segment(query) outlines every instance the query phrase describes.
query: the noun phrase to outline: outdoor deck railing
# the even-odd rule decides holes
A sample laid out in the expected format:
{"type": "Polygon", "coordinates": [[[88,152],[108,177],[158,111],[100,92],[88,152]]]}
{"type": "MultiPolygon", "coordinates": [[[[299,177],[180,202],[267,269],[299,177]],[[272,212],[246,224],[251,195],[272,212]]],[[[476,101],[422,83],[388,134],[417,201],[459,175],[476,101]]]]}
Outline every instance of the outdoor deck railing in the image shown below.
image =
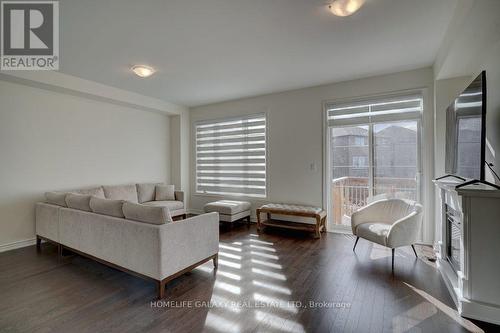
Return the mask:
{"type": "Polygon", "coordinates": [[[414,179],[402,178],[390,178],[376,179],[376,185],[374,189],[374,196],[371,197],[368,178],[356,177],[343,177],[332,180],[332,192],[334,223],[337,224],[350,225],[350,218],[352,214],[360,208],[366,205],[380,194],[387,194],[390,196],[409,199],[416,200],[416,183],[414,179]]]}

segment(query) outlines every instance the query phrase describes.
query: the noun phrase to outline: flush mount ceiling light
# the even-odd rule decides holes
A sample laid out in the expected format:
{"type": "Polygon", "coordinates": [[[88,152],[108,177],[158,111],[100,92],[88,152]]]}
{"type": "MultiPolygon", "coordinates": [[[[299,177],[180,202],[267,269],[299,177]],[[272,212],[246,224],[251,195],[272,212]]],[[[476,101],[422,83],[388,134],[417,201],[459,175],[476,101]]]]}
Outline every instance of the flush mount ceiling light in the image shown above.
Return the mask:
{"type": "Polygon", "coordinates": [[[344,17],[345,16],[349,16],[353,14],[361,8],[365,2],[365,0],[334,0],[328,7],[331,12],[335,15],[344,17]]]}
{"type": "Polygon", "coordinates": [[[155,70],[151,67],[143,65],[136,65],[131,68],[131,69],[136,75],[142,78],[145,78],[150,76],[155,73],[155,70]]]}

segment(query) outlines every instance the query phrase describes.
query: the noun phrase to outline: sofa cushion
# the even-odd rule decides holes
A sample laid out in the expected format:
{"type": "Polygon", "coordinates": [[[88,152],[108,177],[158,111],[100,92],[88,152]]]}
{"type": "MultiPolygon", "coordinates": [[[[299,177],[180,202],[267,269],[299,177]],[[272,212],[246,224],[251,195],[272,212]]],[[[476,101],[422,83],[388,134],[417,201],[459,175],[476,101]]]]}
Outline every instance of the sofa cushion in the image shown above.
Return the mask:
{"type": "Polygon", "coordinates": [[[217,212],[222,214],[231,215],[250,210],[251,206],[250,202],[243,201],[225,200],[221,200],[209,203],[204,206],[205,212],[217,212]]]}
{"type": "Polygon", "coordinates": [[[63,192],[46,192],[45,194],[46,202],[50,204],[56,205],[64,207],[67,207],[65,200],[67,193],[63,192]]]}
{"type": "Polygon", "coordinates": [[[129,184],[127,185],[105,186],[103,186],[104,193],[106,199],[121,200],[129,201],[131,202],[138,203],[137,189],[135,184],[129,184]]]}
{"type": "Polygon", "coordinates": [[[105,198],[104,191],[101,185],[99,187],[84,189],[80,189],[72,191],[70,192],[80,194],[94,196],[100,198],[105,198]]]}
{"type": "Polygon", "coordinates": [[[356,231],[356,236],[360,237],[381,245],[387,245],[387,236],[391,227],[391,224],[381,223],[364,223],[357,226],[356,231]]]}
{"type": "Polygon", "coordinates": [[[79,194],[73,193],[69,193],[66,197],[65,202],[66,200],[67,207],[80,210],[87,211],[92,211],[90,207],[90,202],[91,196],[89,195],[79,194]]]}
{"type": "Polygon", "coordinates": [[[172,220],[169,210],[166,206],[151,206],[139,204],[128,202],[123,203],[123,211],[125,218],[132,220],[153,224],[162,224],[173,221],[172,220]]]}
{"type": "Polygon", "coordinates": [[[99,214],[107,215],[117,217],[124,217],[122,208],[124,201],[122,200],[104,199],[95,197],[91,197],[90,202],[90,207],[93,212],[99,214]]]}
{"type": "Polygon", "coordinates": [[[175,201],[175,186],[173,185],[157,185],[156,187],[156,191],[155,200],[158,201],[175,201]]]}
{"type": "Polygon", "coordinates": [[[150,201],[152,202],[147,202],[143,203],[143,205],[157,207],[166,207],[171,211],[182,209],[184,208],[184,206],[183,202],[179,201],[150,201]]]}
{"type": "Polygon", "coordinates": [[[141,203],[155,200],[156,186],[162,184],[158,183],[138,183],[136,185],[138,197],[138,202],[141,203]]]}

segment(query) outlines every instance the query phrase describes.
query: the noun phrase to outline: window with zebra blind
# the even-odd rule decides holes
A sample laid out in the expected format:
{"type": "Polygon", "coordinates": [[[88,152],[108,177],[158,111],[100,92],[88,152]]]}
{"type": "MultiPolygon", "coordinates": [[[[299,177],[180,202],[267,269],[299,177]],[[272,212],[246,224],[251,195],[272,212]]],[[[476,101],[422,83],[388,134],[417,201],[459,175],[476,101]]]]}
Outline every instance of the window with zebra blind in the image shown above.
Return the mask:
{"type": "Polygon", "coordinates": [[[203,194],[212,194],[254,197],[267,197],[266,157],[267,123],[265,114],[258,114],[249,116],[211,121],[200,122],[195,125],[196,145],[196,193],[203,194]]]}

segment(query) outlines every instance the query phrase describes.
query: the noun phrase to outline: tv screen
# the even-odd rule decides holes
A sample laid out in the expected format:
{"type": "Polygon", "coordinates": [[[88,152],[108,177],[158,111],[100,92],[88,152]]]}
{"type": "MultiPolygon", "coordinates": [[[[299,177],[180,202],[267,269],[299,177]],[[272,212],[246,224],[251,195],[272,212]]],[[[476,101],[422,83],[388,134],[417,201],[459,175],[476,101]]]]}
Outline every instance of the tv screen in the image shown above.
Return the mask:
{"type": "Polygon", "coordinates": [[[485,148],[485,127],[486,105],[486,78],[484,70],[451,104],[447,109],[446,114],[446,159],[445,166],[447,174],[451,174],[468,179],[475,179],[484,180],[485,148]]]}

